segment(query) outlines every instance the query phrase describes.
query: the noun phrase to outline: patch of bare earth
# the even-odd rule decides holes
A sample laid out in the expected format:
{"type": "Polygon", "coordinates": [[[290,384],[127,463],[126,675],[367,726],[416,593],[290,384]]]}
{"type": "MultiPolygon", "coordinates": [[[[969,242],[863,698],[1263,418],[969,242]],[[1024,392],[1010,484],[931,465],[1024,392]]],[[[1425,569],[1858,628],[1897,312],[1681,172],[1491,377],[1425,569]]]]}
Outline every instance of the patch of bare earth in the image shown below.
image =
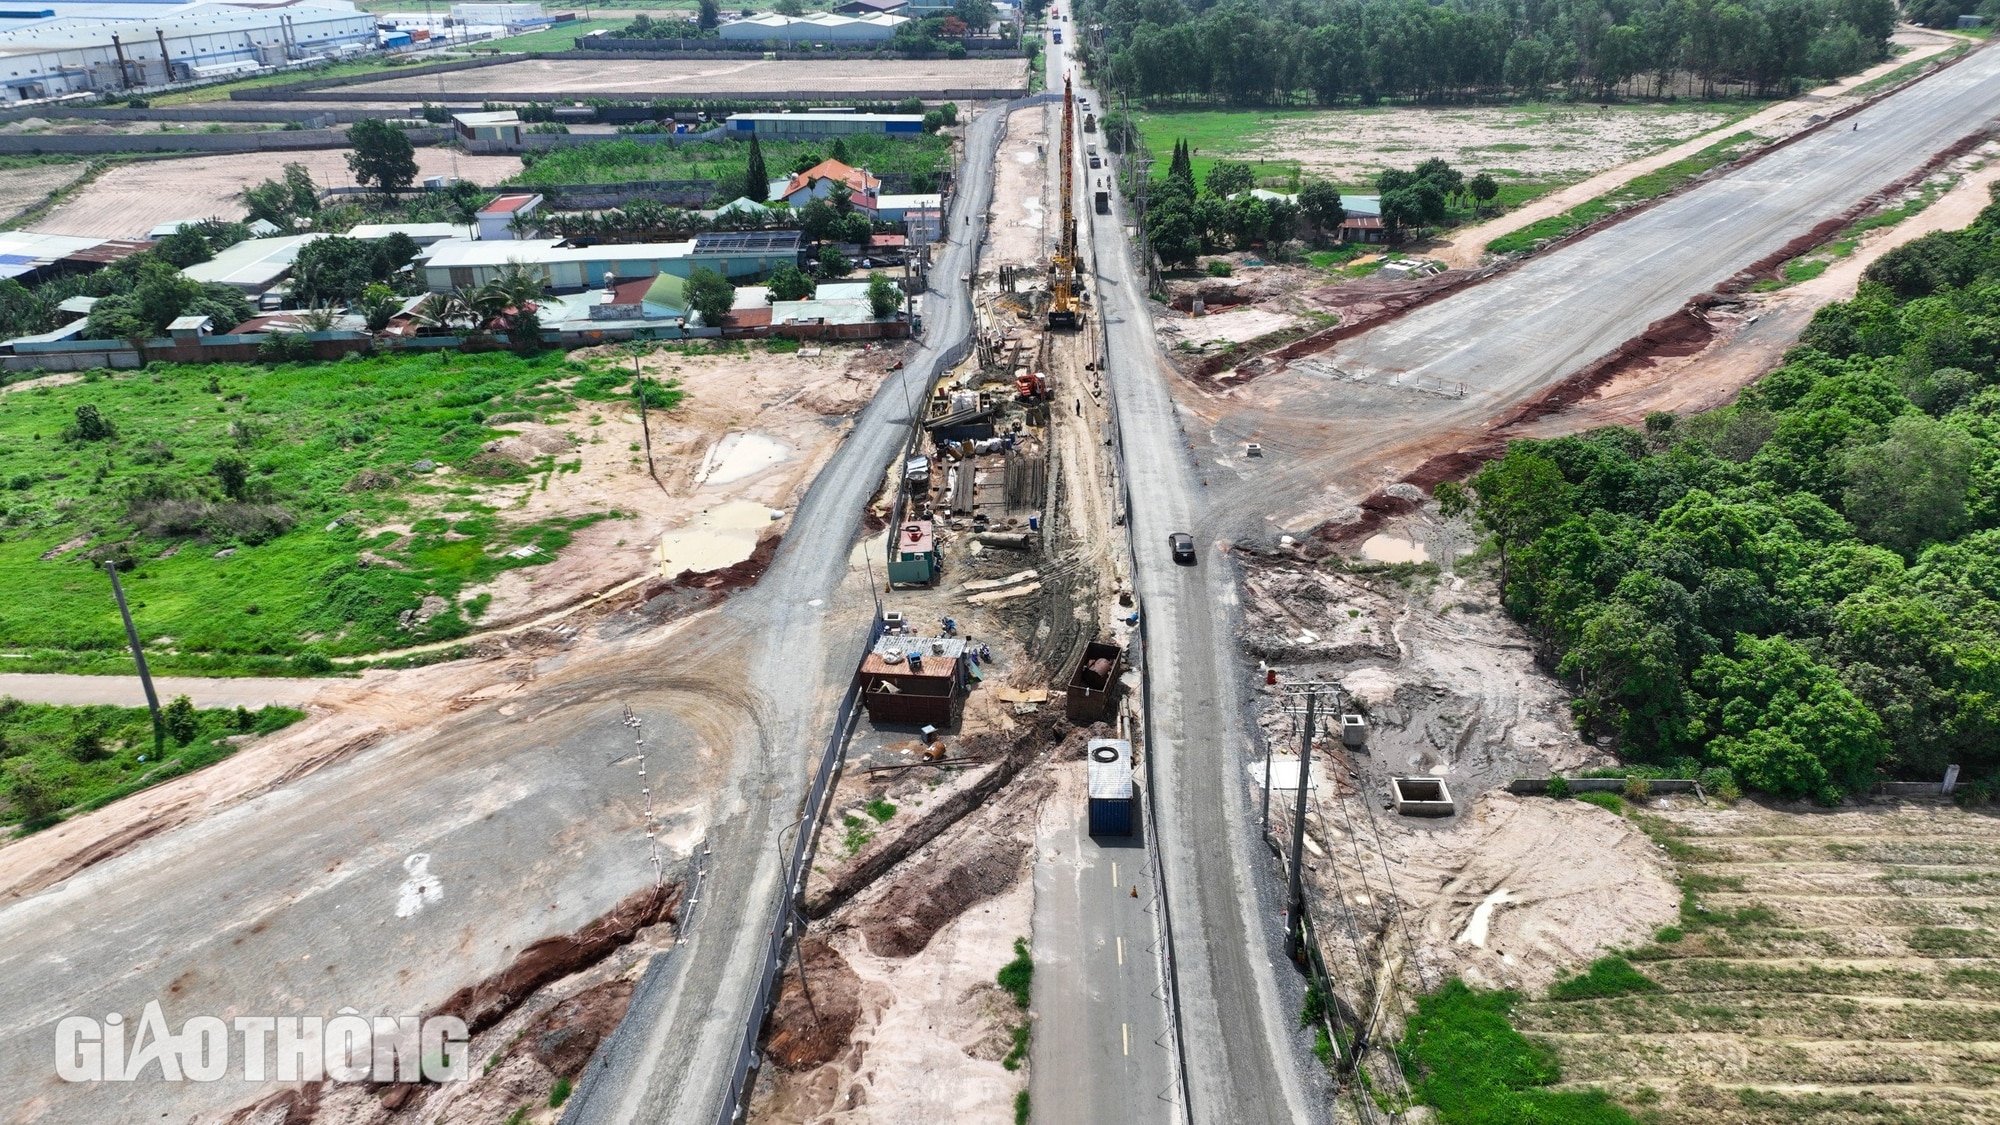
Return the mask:
{"type": "Polygon", "coordinates": [[[90,166],[87,162],[41,165],[0,170],[0,222],[12,219],[40,203],[54,192],[73,183],[84,175],[90,166]]]}
{"type": "Polygon", "coordinates": [[[1256,159],[1299,161],[1306,176],[1327,179],[1337,184],[1367,184],[1384,167],[1408,167],[1437,156],[1470,174],[1484,170],[1524,180],[1574,179],[1600,171],[1719,127],[1728,115],[1717,110],[1549,105],[1442,109],[1417,107],[1323,112],[1300,118],[1287,117],[1268,127],[1250,151],[1256,159]]]}
{"type": "MultiPolygon", "coordinates": [[[[142,238],[153,226],[179,219],[218,217],[238,221],[247,214],[241,192],[263,180],[281,177],[284,163],[303,163],[321,187],[355,185],[344,150],[310,150],[294,152],[237,154],[136,161],[111,168],[34,224],[37,232],[107,238],[142,238]]],[[[453,175],[490,185],[519,172],[519,157],[463,155],[438,147],[421,147],[415,150],[420,176],[453,175]]]]}
{"type": "Polygon", "coordinates": [[[1515,1011],[1523,1031],[1557,1049],[1566,1083],[1600,1085],[1662,1125],[1760,1125],[1771,1122],[1841,1125],[1857,1122],[1987,1122],[2000,1114],[2000,863],[2000,824],[1991,813],[1934,802],[1876,801],[1834,810],[1751,805],[1719,807],[1677,797],[1656,799],[1645,813],[1676,846],[1680,874],[1696,903],[1676,940],[1646,944],[1633,954],[1634,963],[1661,988],[1607,999],[1526,1002],[1515,1011]]]}
{"type": "MultiPolygon", "coordinates": [[[[1366,746],[1345,749],[1336,738],[1316,740],[1306,823],[1309,900],[1323,955],[1340,984],[1339,1003],[1350,1013],[1384,1012],[1392,1031],[1406,998],[1456,975],[1481,986],[1535,990],[1605,951],[1642,942],[1673,917],[1677,894],[1659,850],[1631,825],[1589,805],[1514,798],[1503,791],[1509,780],[1609,762],[1604,752],[1580,741],[1568,716],[1568,694],[1535,664],[1525,635],[1499,608],[1487,583],[1450,575],[1405,580],[1281,556],[1245,556],[1245,648],[1278,673],[1279,686],[1262,688],[1258,711],[1264,740],[1272,748],[1270,833],[1281,855],[1289,855],[1299,769],[1297,719],[1283,710],[1282,687],[1314,678],[1340,683],[1348,712],[1366,716],[1366,746]],[[1455,803],[1454,816],[1433,819],[1397,816],[1387,805],[1392,777],[1442,777],[1455,803]]],[[[1412,540],[1447,558],[1450,528],[1403,529],[1412,540]]],[[[1247,767],[1253,798],[1262,802],[1266,766],[1254,758],[1247,767]]]]}

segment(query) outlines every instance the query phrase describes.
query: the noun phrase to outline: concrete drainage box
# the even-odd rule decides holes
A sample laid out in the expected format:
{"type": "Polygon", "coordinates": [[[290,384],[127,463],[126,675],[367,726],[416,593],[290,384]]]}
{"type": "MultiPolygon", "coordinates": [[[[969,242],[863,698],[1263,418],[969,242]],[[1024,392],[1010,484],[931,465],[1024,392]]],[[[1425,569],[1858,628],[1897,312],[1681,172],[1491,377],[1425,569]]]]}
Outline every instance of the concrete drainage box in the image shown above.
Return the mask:
{"type": "Polygon", "coordinates": [[[1406,816],[1444,817],[1454,813],[1453,801],[1442,777],[1413,776],[1391,778],[1396,812],[1406,816]]]}

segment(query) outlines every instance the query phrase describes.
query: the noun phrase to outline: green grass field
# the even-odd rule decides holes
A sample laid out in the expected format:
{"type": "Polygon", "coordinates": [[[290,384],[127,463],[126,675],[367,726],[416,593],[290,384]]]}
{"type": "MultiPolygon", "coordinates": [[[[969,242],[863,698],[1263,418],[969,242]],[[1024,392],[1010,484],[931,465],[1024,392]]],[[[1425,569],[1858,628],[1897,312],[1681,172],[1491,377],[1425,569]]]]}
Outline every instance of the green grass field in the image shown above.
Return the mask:
{"type": "Polygon", "coordinates": [[[515,518],[496,486],[542,483],[565,466],[552,456],[527,464],[483,451],[506,421],[564,421],[579,397],[620,397],[630,379],[557,356],[446,355],[386,356],[320,364],[175,366],[89,374],[79,383],[0,392],[0,585],[0,649],[33,657],[9,663],[10,670],[118,671],[130,665],[102,561],[121,560],[124,587],[159,671],[222,673],[323,673],[328,659],[463,636],[485,604],[459,601],[460,591],[510,568],[528,566],[560,549],[579,528],[619,513],[595,512],[539,522],[515,518]],[[84,409],[93,409],[117,430],[108,440],[65,440],[84,409]],[[443,598],[447,607],[422,626],[398,620],[428,597],[443,598]],[[393,565],[359,566],[363,550],[393,565]]]}
{"type": "Polygon", "coordinates": [[[167,734],[158,746],[147,709],[106,706],[69,707],[29,704],[7,697],[0,702],[0,822],[32,830],[50,825],[69,813],[93,810],[133,792],[206,766],[233,754],[245,739],[273,732],[305,717],[302,711],[272,706],[253,713],[243,708],[198,710],[180,700],[164,706],[167,734]]]}
{"type": "Polygon", "coordinates": [[[503,52],[566,51],[575,49],[574,41],[577,37],[599,30],[615,31],[626,26],[632,21],[628,18],[581,20],[538,31],[480,44],[485,48],[495,49],[503,52]]]}
{"type": "Polygon", "coordinates": [[[1256,158],[1263,132],[1277,124],[1317,117],[1325,111],[1302,110],[1294,111],[1166,111],[1134,112],[1132,120],[1139,130],[1142,143],[1156,156],[1155,172],[1163,175],[1166,160],[1177,140],[1186,140],[1194,151],[1191,159],[1197,183],[1204,183],[1208,172],[1218,160],[1244,160],[1250,163],[1261,186],[1275,190],[1296,191],[1301,164],[1293,160],[1270,161],[1256,158]]]}
{"type": "MultiPolygon", "coordinates": [[[[540,155],[510,182],[527,185],[597,183],[655,179],[711,179],[726,183],[741,183],[747,167],[748,142],[728,141],[682,145],[628,141],[609,141],[599,144],[550,151],[540,155]]],[[[914,176],[934,176],[950,167],[950,140],[936,135],[910,140],[875,137],[843,138],[850,162],[875,174],[910,174],[914,176]]],[[[831,155],[831,145],[803,142],[771,142],[762,146],[768,172],[773,180],[788,174],[799,157],[809,155],[816,160],[831,155]]]]}

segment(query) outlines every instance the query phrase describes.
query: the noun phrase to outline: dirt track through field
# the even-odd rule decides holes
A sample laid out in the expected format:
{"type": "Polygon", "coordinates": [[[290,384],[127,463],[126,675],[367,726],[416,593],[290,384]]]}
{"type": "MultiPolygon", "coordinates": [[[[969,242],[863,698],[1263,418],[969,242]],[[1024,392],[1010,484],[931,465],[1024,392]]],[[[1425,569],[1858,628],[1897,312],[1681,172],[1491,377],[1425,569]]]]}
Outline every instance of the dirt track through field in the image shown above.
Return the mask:
{"type": "MultiPolygon", "coordinates": [[[[347,150],[311,150],[285,153],[238,154],[131,163],[111,169],[32,226],[41,233],[110,238],[142,237],[154,226],[175,220],[215,217],[238,220],[246,215],[240,193],[249,186],[281,175],[284,163],[304,163],[320,187],[355,185],[346,163],[347,150]]],[[[419,176],[454,175],[484,184],[495,183],[520,171],[520,160],[512,156],[470,156],[435,147],[416,149],[419,176]]]]}

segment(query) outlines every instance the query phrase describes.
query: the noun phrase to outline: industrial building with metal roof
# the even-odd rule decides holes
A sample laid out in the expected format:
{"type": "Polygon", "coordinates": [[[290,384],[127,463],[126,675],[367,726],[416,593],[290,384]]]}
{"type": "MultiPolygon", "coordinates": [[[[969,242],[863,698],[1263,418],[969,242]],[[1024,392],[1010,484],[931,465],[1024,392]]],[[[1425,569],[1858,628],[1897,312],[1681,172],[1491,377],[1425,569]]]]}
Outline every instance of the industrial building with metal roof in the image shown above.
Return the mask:
{"type": "Polygon", "coordinates": [[[601,287],[610,279],[624,280],[666,274],[686,278],[698,264],[714,270],[733,280],[764,277],[782,266],[799,264],[799,235],[795,232],[774,232],[781,237],[758,243],[740,244],[721,234],[691,241],[575,246],[559,239],[441,241],[431,246],[420,261],[426,286],[435,292],[487,284],[515,263],[541,271],[552,291],[563,292],[601,287]]]}
{"type": "Polygon", "coordinates": [[[306,60],[355,54],[374,49],[377,42],[375,19],[345,0],[314,0],[267,7],[245,3],[146,3],[36,4],[14,13],[0,34],[0,101],[36,100],[85,91],[123,91],[254,72],[306,60]]]}
{"type": "Polygon", "coordinates": [[[721,24],[716,33],[724,41],[812,43],[843,42],[886,42],[892,38],[896,27],[907,21],[907,17],[885,14],[852,16],[821,12],[798,16],[788,16],[774,12],[766,12],[721,24]]]}

